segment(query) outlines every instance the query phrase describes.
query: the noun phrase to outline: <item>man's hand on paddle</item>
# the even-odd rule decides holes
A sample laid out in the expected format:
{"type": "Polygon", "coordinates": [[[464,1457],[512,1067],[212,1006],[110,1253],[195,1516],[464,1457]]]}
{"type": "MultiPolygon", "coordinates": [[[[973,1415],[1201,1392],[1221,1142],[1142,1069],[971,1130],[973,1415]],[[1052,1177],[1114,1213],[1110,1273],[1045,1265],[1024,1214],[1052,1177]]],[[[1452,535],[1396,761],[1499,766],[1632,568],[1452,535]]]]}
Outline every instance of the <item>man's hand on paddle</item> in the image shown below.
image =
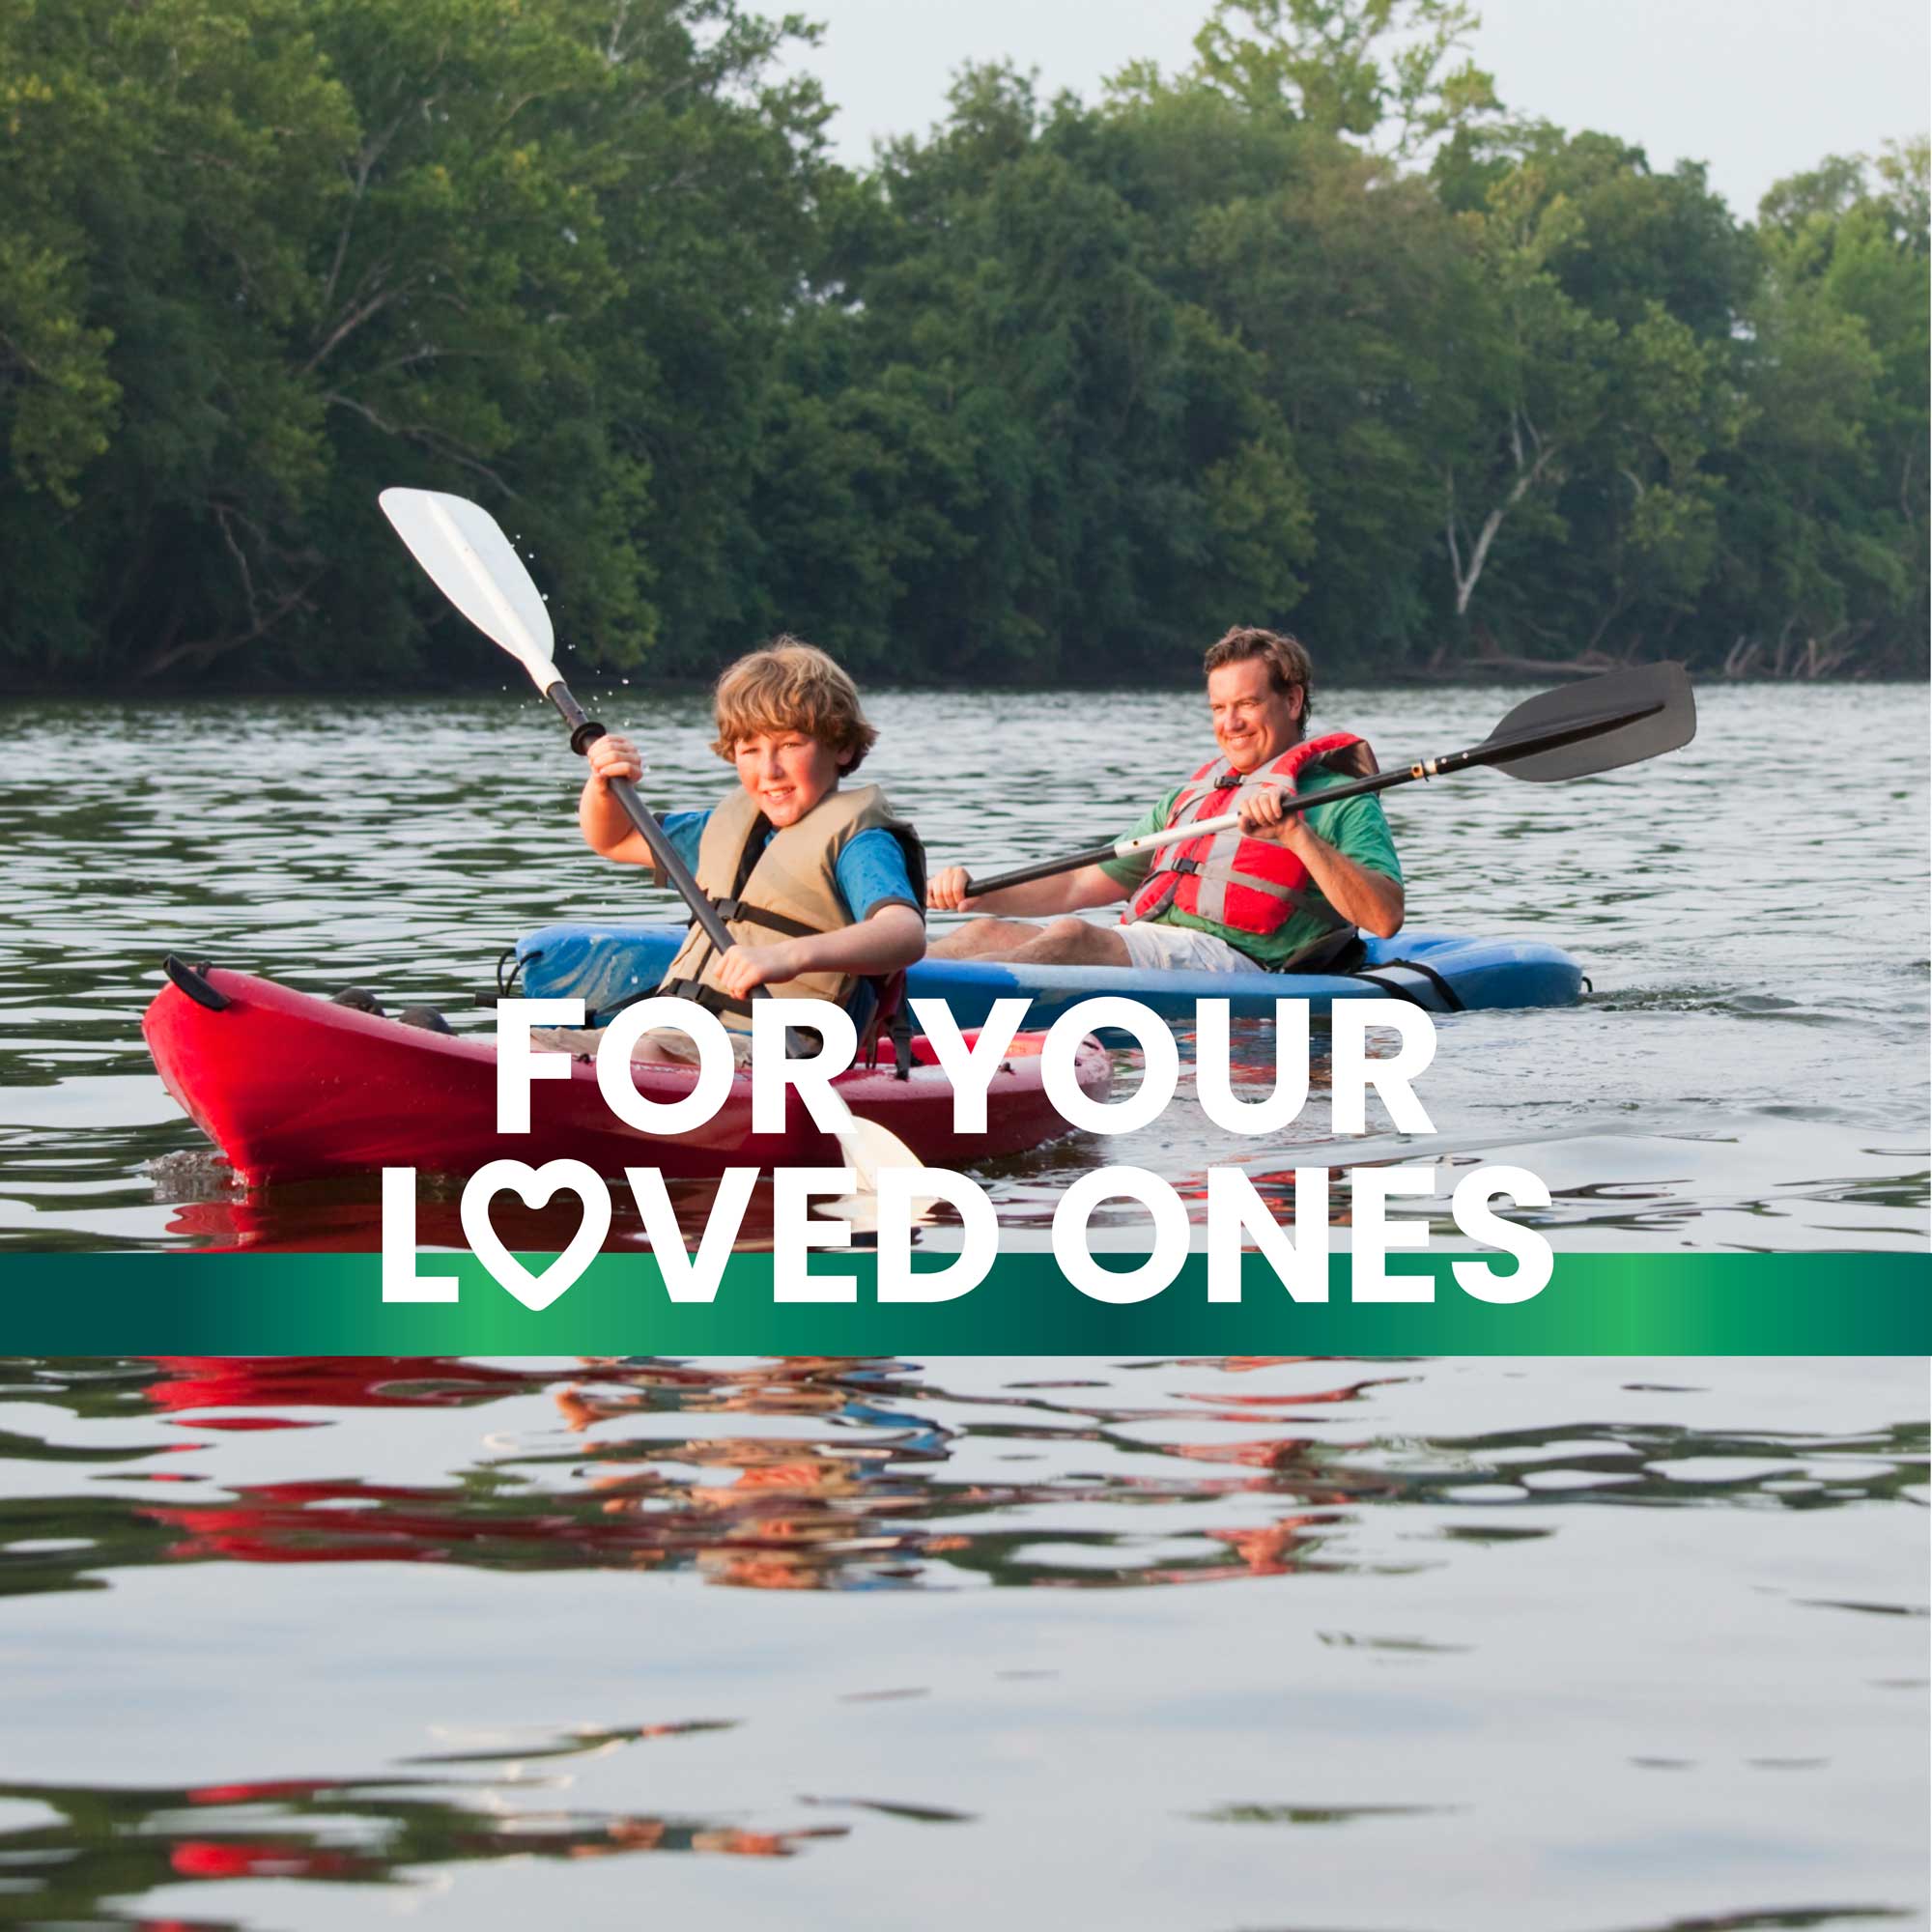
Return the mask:
{"type": "Polygon", "coordinates": [[[970,882],[970,873],[966,867],[955,866],[943,869],[928,881],[926,903],[929,910],[959,911],[971,910],[977,901],[968,895],[967,888],[970,882]]]}
{"type": "Polygon", "coordinates": [[[1290,793],[1272,787],[1250,800],[1242,809],[1242,830],[1251,836],[1274,840],[1295,854],[1320,891],[1342,919],[1379,937],[1392,937],[1401,927],[1405,915],[1405,894],[1400,882],[1350,858],[1313,831],[1304,812],[1285,810],[1290,793]]]}
{"type": "Polygon", "coordinates": [[[1284,788],[1274,787],[1257,794],[1242,807],[1242,831],[1250,836],[1277,842],[1299,853],[1305,853],[1305,846],[1316,837],[1308,826],[1306,812],[1287,810],[1287,801],[1294,795],[1284,788]]]}

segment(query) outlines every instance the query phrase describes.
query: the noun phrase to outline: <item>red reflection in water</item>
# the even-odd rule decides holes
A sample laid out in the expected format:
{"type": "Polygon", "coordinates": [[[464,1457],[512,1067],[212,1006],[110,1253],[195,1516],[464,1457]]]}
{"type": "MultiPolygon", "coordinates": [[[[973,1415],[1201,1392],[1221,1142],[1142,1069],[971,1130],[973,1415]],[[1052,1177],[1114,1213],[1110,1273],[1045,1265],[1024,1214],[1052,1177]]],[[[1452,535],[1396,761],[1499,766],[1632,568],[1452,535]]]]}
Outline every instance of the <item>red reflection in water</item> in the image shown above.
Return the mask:
{"type": "Polygon", "coordinates": [[[303,1848],[259,1840],[222,1842],[184,1839],[171,1848],[169,1862],[183,1878],[209,1880],[271,1877],[275,1878],[340,1879],[372,1875],[379,1867],[344,1853],[303,1848]]]}
{"type": "MultiPolygon", "coordinates": [[[[164,1373],[143,1391],[146,1401],[158,1407],[178,1410],[279,1406],[356,1408],[451,1406],[527,1388],[540,1379],[524,1371],[497,1369],[450,1358],[301,1356],[253,1357],[163,1356],[150,1357],[164,1373]]],[[[213,1428],[316,1426],[276,1420],[205,1419],[192,1426],[213,1428]]]]}
{"type": "MultiPolygon", "coordinates": [[[[464,1780],[461,1800],[437,1779],[384,1773],[367,1780],[283,1778],[216,1783],[180,1789],[0,1783],[0,1804],[22,1800],[36,1817],[25,1824],[0,1825],[0,1864],[13,1875],[7,1887],[36,1924],[134,1924],[153,1932],[217,1932],[208,1921],[125,1917],[126,1903],[178,1884],[273,1879],[328,1883],[413,1885],[441,1868],[502,1858],[577,1860],[653,1852],[780,1860],[794,1856],[809,1840],[845,1837],[848,1826],[759,1827],[717,1818],[564,1810],[550,1797],[536,1812],[516,1808],[526,1800],[520,1774],[486,1776],[479,1802],[473,1776],[464,1780]],[[180,1815],[186,1806],[245,1808],[251,1815],[184,1827],[180,1815]]],[[[705,1724],[645,1727],[554,1740],[537,1754],[565,1754],[583,1746],[729,1726],[705,1724]]]]}
{"type": "MultiPolygon", "coordinates": [[[[198,1247],[217,1251],[374,1253],[382,1246],[381,1192],[367,1177],[281,1186],[253,1193],[177,1205],[166,1232],[198,1247]]],[[[513,1252],[561,1252],[580,1228],[581,1210],[574,1203],[552,1202],[533,1208],[505,1193],[492,1202],[492,1221],[513,1252]]],[[[469,1244],[461,1225],[459,1199],[432,1195],[417,1199],[417,1246],[467,1252],[469,1244]]],[[[710,1179],[668,1182],[669,1200],[685,1236],[696,1240],[705,1229],[719,1182],[710,1179]]],[[[648,1247],[644,1227],[625,1188],[612,1188],[612,1222],[603,1245],[607,1252],[648,1247]]],[[[761,1183],[746,1208],[736,1247],[748,1251],[769,1246],[774,1229],[771,1186],[761,1183]]]]}
{"type": "MultiPolygon", "coordinates": [[[[716,1585],[803,1592],[943,1580],[934,1568],[1023,1586],[1132,1587],[1285,1574],[1308,1567],[1338,1507],[1389,1487],[1380,1475],[1340,1469],[1335,1446],[1303,1434],[1237,1442],[1158,1442],[1115,1432],[1155,1418],[1255,1421],[1271,1406],[1348,1403],[1368,1383],[1252,1399],[1223,1412],[1191,1395],[1179,1408],[1103,1411],[1069,1430],[1065,1412],[1033,1398],[1004,1398],[1011,1439],[1050,1441],[1062,1459],[1078,1442],[1132,1455],[1126,1472],[1037,1482],[949,1482],[950,1432],[925,1415],[905,1365],[864,1358],[802,1357],[722,1369],[656,1360],[585,1363],[596,1382],[554,1387],[549,1371],[504,1370],[445,1358],[167,1358],[147,1398],[166,1409],[451,1406],[549,1389],[563,1436],[581,1444],[567,1477],[537,1431],[527,1456],[546,1475],[533,1484],[518,1457],[433,1484],[379,1484],[351,1477],[245,1485],[223,1500],[133,1505],[140,1520],[173,1535],[156,1553],[174,1559],[269,1563],[455,1562],[497,1568],[690,1568],[716,1585]],[[1022,1539],[953,1531],[948,1518],[1151,1495],[1205,1499],[1273,1493],[1297,1511],[1267,1525],[1201,1525],[1197,1559],[1151,1566],[1135,1560],[1132,1540],[1106,1530],[1087,1539],[1122,1560],[1063,1564],[1029,1553],[1022,1539]],[[779,1418],[812,1425],[813,1439],[744,1433],[688,1437],[658,1433],[677,1413],[779,1418]]],[[[287,1417],[213,1418],[273,1427],[287,1417]]]]}

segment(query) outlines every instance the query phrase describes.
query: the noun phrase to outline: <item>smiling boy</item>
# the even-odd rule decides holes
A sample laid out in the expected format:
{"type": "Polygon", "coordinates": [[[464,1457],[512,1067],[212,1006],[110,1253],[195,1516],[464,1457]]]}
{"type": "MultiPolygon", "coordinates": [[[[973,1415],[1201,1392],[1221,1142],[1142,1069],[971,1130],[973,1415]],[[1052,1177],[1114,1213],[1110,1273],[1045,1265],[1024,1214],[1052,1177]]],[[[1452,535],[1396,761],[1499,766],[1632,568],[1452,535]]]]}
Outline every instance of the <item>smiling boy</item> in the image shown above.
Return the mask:
{"type": "MultiPolygon", "coordinates": [[[[715,688],[716,753],[736,767],[739,786],[712,809],[665,814],[663,828],[724,920],[735,945],[720,955],[694,923],[658,990],[694,999],[719,1015],[747,1058],[752,990],[870,1008],[873,982],[900,972],[924,953],[923,850],[910,824],[894,813],[877,785],[842,785],[877,740],[850,677],[822,650],[784,636],[728,667],[715,688]]],[[[650,851],[610,790],[610,780],[642,778],[641,759],[629,740],[607,734],[587,750],[591,771],[579,803],[580,829],[590,847],[617,863],[652,866],[650,851]]],[[[683,1034],[644,1034],[634,1057],[688,1061],[693,1050],[683,1034]]]]}

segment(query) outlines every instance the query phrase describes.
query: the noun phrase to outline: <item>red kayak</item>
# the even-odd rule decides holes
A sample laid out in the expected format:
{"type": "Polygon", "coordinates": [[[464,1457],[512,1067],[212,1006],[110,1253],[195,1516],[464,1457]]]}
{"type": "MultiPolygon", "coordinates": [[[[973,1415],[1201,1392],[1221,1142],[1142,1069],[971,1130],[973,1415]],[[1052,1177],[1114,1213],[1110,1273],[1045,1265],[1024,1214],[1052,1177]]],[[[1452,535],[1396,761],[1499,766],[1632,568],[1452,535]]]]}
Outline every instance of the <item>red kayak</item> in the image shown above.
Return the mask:
{"type": "MultiPolygon", "coordinates": [[[[604,1103],[590,1060],[574,1061],[569,1079],[531,1082],[531,1133],[497,1134],[496,1048],[489,1040],[446,1036],[360,1011],[242,973],[170,962],[170,980],[142,1019],[148,1047],[168,1092],[226,1155],[247,1186],[399,1166],[466,1177],[495,1158],[582,1160],[608,1178],[630,1166],[654,1166],[671,1179],[716,1176],[727,1166],[836,1166],[838,1144],[816,1127],[794,1093],[782,1134],[753,1133],[750,1075],[739,1075],[724,1105],[704,1127],[672,1137],[646,1134],[620,1122],[604,1103]]],[[[959,1134],[952,1126],[952,1090],[923,1036],[913,1038],[914,1066],[903,1081],[890,1065],[855,1068],[834,1083],[852,1112],[896,1134],[925,1165],[961,1167],[1024,1151],[1069,1131],[1043,1090],[1040,1057],[1043,1034],[1019,1035],[988,1090],[986,1133],[959,1134]]],[[[645,1064],[632,1066],[640,1093],[668,1102],[689,1091],[696,1070],[645,1064]]],[[[1111,1069],[1104,1050],[1090,1037],[1078,1051],[1076,1077],[1090,1097],[1105,1094],[1111,1069]]]]}

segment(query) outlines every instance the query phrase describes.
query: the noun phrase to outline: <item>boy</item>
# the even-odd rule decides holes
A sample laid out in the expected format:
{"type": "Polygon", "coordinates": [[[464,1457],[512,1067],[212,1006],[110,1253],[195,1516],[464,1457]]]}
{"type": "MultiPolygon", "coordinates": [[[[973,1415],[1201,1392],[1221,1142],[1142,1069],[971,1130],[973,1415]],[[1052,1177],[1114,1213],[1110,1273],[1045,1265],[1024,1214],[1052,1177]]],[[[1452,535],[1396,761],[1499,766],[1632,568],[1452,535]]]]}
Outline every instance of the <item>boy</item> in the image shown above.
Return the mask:
{"type": "MultiPolygon", "coordinates": [[[[788,636],[730,665],[716,685],[714,752],[736,767],[739,787],[709,810],[667,813],[663,829],[722,914],[736,944],[720,955],[694,923],[658,990],[697,1000],[724,1021],[741,1065],[749,1061],[752,990],[764,984],[777,996],[817,998],[856,1008],[862,1037],[874,994],[864,982],[896,974],[924,954],[924,866],[923,848],[910,824],[894,814],[877,786],[841,786],[877,740],[850,677],[824,652],[788,636]]],[[[652,866],[651,854],[609,788],[611,780],[640,781],[643,767],[633,744],[609,734],[588,747],[589,776],[579,803],[580,828],[591,848],[618,863],[652,866]]],[[[689,1063],[696,1051],[686,1035],[665,1028],[642,1036],[633,1058],[689,1063]]]]}

